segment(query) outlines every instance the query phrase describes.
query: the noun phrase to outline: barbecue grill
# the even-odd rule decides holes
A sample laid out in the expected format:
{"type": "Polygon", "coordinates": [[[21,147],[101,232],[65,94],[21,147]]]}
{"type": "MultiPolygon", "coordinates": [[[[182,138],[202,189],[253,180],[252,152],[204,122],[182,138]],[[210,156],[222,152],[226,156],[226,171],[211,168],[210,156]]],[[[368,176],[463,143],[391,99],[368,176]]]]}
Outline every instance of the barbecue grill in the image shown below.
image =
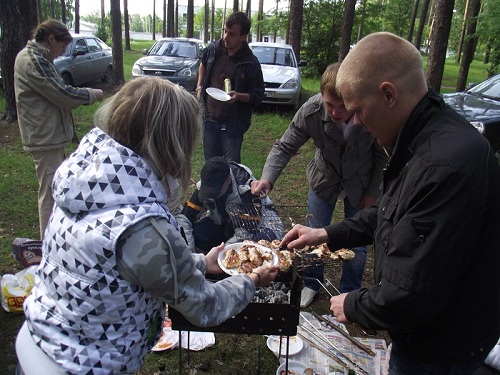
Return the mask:
{"type": "MultiPolygon", "coordinates": [[[[288,272],[280,272],[274,281],[287,285],[289,290],[289,303],[270,303],[252,302],[240,313],[234,316],[217,326],[207,327],[198,327],[189,322],[184,316],[169,306],[169,317],[172,323],[172,329],[180,331],[194,331],[222,333],[291,336],[297,335],[297,328],[299,324],[300,304],[300,294],[302,289],[301,262],[297,257],[288,272]]],[[[286,206],[263,205],[259,202],[249,204],[226,204],[226,210],[235,229],[235,238],[240,241],[258,238],[270,240],[281,239],[288,230],[296,223],[312,225],[312,217],[306,217],[306,206],[286,206]]],[[[179,350],[179,374],[182,370],[181,359],[181,353],[179,350]]],[[[207,279],[211,279],[211,275],[207,275],[207,279]]]]}

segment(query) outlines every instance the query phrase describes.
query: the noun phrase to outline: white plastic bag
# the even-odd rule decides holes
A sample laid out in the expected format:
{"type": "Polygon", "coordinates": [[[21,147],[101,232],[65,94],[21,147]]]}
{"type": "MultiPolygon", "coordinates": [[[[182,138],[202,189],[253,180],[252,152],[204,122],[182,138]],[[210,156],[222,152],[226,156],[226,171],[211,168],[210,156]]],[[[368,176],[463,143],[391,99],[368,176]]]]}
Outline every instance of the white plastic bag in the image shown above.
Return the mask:
{"type": "Polygon", "coordinates": [[[23,305],[24,301],[31,291],[34,285],[35,276],[35,272],[38,266],[34,265],[19,272],[14,275],[10,274],[6,274],[2,276],[0,284],[1,286],[1,303],[6,312],[23,313],[23,305]]]}

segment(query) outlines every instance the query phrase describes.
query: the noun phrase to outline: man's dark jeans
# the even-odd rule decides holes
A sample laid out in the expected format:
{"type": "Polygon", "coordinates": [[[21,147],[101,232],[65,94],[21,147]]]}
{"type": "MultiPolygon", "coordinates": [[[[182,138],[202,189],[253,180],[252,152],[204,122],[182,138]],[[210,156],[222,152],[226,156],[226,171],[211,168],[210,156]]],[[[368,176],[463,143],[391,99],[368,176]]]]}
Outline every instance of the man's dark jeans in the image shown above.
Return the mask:
{"type": "Polygon", "coordinates": [[[203,138],[203,142],[204,156],[205,160],[218,156],[224,157],[227,161],[233,161],[237,163],[241,163],[241,150],[243,139],[243,135],[235,138],[230,138],[227,133],[227,123],[214,122],[210,121],[204,121],[203,138]]]}

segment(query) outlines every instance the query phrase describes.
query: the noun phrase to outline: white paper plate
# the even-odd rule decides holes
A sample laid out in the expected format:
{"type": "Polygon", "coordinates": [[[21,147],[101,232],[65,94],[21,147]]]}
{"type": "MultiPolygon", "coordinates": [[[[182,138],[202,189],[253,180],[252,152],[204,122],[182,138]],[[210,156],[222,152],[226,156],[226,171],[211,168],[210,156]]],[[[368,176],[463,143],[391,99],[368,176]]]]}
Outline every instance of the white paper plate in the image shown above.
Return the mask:
{"type": "Polygon", "coordinates": [[[154,347],[150,350],[157,352],[166,350],[171,349],[178,346],[178,331],[174,331],[170,329],[171,330],[163,330],[163,331],[158,341],[154,347]]]}
{"type": "Polygon", "coordinates": [[[210,87],[206,89],[207,94],[208,94],[213,98],[219,101],[229,101],[231,98],[229,94],[228,95],[225,91],[212,87],[210,87]]]}
{"type": "MultiPolygon", "coordinates": [[[[238,268],[228,268],[224,267],[222,261],[226,257],[226,252],[232,249],[236,249],[237,250],[241,248],[245,243],[234,243],[226,246],[218,255],[218,263],[221,269],[226,273],[230,275],[239,275],[238,268]]],[[[271,261],[264,261],[263,265],[277,265],[279,260],[276,253],[270,249],[264,246],[255,243],[254,246],[258,248],[262,252],[271,253],[272,255],[271,261]]]]}
{"type": "MultiPolygon", "coordinates": [[[[304,374],[304,370],[309,367],[305,364],[305,363],[297,361],[289,360],[288,363],[288,371],[292,371],[297,375],[302,375],[304,374]]],[[[286,363],[282,363],[278,368],[276,372],[276,375],[285,375],[286,365],[286,363]]]]}
{"type": "MultiPolygon", "coordinates": [[[[289,351],[288,355],[293,355],[298,353],[302,350],[303,346],[303,341],[297,336],[289,336],[289,351]]],[[[268,348],[276,354],[279,354],[280,336],[270,336],[267,340],[267,344],[268,348]]],[[[287,337],[283,335],[282,340],[281,347],[281,355],[286,356],[287,337]]]]}

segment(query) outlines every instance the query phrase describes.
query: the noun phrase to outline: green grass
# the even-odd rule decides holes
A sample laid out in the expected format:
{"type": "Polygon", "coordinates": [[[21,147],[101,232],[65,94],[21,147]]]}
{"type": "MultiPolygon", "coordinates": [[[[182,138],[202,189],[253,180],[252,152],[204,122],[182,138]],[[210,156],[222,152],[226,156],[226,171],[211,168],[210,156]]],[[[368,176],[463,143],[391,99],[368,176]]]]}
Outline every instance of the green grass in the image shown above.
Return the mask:
{"type": "MultiPolygon", "coordinates": [[[[17,272],[21,267],[11,255],[11,244],[15,237],[38,238],[37,199],[37,184],[32,157],[23,150],[18,135],[17,124],[8,124],[2,123],[0,130],[0,274],[17,272]]],[[[278,361],[265,346],[265,338],[259,336],[217,335],[216,346],[197,353],[191,353],[191,364],[210,363],[213,369],[206,374],[245,374],[252,373],[257,359],[257,347],[260,352],[262,363],[261,374],[273,374],[278,366],[278,361]],[[227,357],[221,365],[221,353],[227,357]]],[[[264,107],[254,114],[250,130],[246,133],[242,151],[242,161],[259,177],[269,151],[274,141],[280,137],[291,121],[293,113],[264,107]]],[[[305,174],[306,167],[314,154],[314,145],[309,141],[290,162],[275,185],[272,196],[275,203],[283,205],[306,205],[308,187],[305,174]]],[[[7,314],[0,308],[0,344],[4,354],[0,362],[0,374],[12,374],[16,363],[15,353],[13,347],[14,338],[23,319],[22,315],[7,314]]],[[[152,374],[161,362],[166,363],[170,373],[176,373],[178,364],[178,351],[174,350],[156,354],[148,354],[145,366],[138,374],[152,374]]],[[[73,111],[78,133],[80,137],[93,127],[93,115],[100,103],[89,106],[81,106],[73,111]]],[[[152,45],[154,41],[131,41],[131,51],[124,51],[124,67],[125,79],[129,81],[133,63],[142,56],[141,50],[152,45]]],[[[444,91],[454,91],[459,67],[452,59],[447,59],[443,84],[444,91]]],[[[486,66],[475,60],[470,69],[468,82],[477,82],[486,78],[486,66]]],[[[303,79],[302,101],[319,92],[319,79],[303,79]]],[[[201,144],[199,143],[192,160],[194,180],[198,180],[203,161],[201,144]]],[[[4,108],[4,94],[0,91],[0,108],[4,108]]],[[[337,211],[335,216],[338,221],[342,212],[337,211]]],[[[71,152],[76,146],[69,146],[67,152],[71,152]]],[[[327,303],[319,308],[327,309],[327,303]]],[[[186,359],[184,352],[184,364],[186,359]]]]}

